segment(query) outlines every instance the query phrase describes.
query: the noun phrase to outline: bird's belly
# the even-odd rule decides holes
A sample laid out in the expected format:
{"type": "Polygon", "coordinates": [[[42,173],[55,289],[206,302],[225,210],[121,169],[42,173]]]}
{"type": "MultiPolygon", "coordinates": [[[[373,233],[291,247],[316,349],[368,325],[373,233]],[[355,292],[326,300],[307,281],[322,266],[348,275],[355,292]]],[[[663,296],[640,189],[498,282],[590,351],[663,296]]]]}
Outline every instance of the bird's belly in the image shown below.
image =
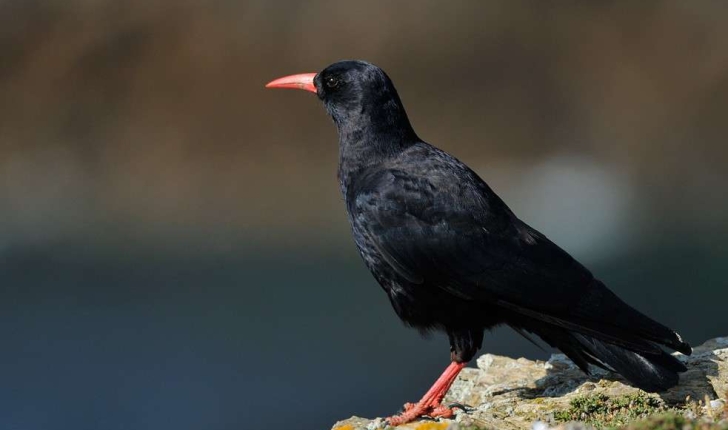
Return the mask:
{"type": "Polygon", "coordinates": [[[482,304],[467,301],[452,295],[438,286],[427,283],[415,284],[404,278],[388,265],[375,247],[369,245],[365,242],[357,242],[357,246],[365,264],[386,293],[392,306],[399,318],[409,326],[427,330],[432,329],[445,329],[449,327],[470,326],[479,326],[489,313],[482,304]]]}
{"type": "Polygon", "coordinates": [[[412,284],[393,270],[384,259],[376,248],[364,237],[354,230],[354,238],[359,252],[365,264],[387,295],[397,315],[408,325],[425,328],[436,325],[426,299],[418,290],[418,286],[412,284]]]}

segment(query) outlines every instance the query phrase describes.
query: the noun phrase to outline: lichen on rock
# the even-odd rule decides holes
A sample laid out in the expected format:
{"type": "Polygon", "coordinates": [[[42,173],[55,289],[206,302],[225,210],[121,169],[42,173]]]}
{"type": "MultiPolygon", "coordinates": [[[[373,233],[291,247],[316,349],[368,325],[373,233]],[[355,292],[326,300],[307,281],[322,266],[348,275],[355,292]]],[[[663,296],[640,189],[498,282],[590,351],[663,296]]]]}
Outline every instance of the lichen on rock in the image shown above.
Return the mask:
{"type": "MultiPolygon", "coordinates": [[[[444,403],[463,403],[474,409],[467,413],[459,413],[454,420],[420,421],[397,427],[409,430],[465,430],[486,429],[509,430],[531,429],[538,430],[552,429],[625,428],[634,430],[699,428],[728,430],[728,410],[726,406],[728,393],[728,337],[713,339],[696,348],[691,356],[675,355],[688,366],[688,371],[682,374],[678,386],[660,394],[649,394],[630,386],[618,375],[596,368],[590,377],[584,374],[562,354],[555,354],[547,362],[511,358],[486,354],[477,359],[477,368],[465,368],[444,399],[444,403]]],[[[334,430],[371,430],[384,427],[385,422],[380,418],[375,420],[353,417],[335,424],[334,430]]]]}

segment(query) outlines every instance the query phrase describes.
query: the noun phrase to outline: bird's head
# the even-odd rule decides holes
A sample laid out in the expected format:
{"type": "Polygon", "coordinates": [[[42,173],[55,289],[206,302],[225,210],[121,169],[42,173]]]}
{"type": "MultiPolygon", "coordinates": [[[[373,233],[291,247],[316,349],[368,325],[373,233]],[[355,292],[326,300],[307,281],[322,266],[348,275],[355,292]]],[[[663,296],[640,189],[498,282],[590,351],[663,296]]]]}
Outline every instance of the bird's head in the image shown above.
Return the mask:
{"type": "Polygon", "coordinates": [[[340,128],[352,122],[359,124],[369,123],[381,127],[399,128],[403,127],[411,130],[402,104],[392,82],[383,70],[368,62],[357,60],[335,62],[318,73],[308,73],[292,75],[273,80],[266,85],[267,88],[295,88],[315,93],[323,102],[329,114],[340,128]]]}

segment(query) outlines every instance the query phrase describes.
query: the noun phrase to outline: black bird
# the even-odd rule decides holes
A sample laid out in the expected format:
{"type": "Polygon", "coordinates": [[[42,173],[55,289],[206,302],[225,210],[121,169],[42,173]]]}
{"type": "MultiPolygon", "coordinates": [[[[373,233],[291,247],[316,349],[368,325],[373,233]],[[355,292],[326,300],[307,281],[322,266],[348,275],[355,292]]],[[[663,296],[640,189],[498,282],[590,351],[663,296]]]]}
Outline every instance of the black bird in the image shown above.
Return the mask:
{"type": "Polygon", "coordinates": [[[587,374],[589,364],[618,372],[635,386],[650,392],[664,391],[678,383],[678,374],[687,368],[661,347],[691,354],[691,348],[676,332],[640,313],[620,299],[580,263],[538,231],[521,221],[476,173],[454,157],[420,139],[414,131],[395,88],[383,70],[365,61],[340,61],[319,72],[288,76],[265,85],[272,88],[297,88],[316,93],[337,126],[339,137],[339,180],[356,246],[369,269],[386,293],[397,315],[408,325],[423,330],[443,330],[449,337],[452,363],[418,404],[405,404],[405,412],[388,420],[393,425],[405,423],[423,415],[450,417],[454,411],[440,402],[456,377],[481,346],[484,330],[505,323],[525,337],[535,335],[564,353],[587,374]]]}

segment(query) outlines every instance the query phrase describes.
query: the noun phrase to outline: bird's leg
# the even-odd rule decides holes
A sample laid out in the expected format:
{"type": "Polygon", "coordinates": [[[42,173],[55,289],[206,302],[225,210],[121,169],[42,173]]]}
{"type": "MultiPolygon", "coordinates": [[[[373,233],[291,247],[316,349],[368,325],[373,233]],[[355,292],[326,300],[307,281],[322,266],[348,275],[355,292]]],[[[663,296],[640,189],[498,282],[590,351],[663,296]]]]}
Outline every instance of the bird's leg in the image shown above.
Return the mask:
{"type": "Polygon", "coordinates": [[[405,405],[405,410],[402,414],[391,417],[387,419],[389,425],[396,426],[410,422],[422,416],[440,417],[451,418],[454,414],[453,409],[440,403],[462,369],[468,364],[453,361],[422,398],[415,404],[409,403],[405,405]]]}

